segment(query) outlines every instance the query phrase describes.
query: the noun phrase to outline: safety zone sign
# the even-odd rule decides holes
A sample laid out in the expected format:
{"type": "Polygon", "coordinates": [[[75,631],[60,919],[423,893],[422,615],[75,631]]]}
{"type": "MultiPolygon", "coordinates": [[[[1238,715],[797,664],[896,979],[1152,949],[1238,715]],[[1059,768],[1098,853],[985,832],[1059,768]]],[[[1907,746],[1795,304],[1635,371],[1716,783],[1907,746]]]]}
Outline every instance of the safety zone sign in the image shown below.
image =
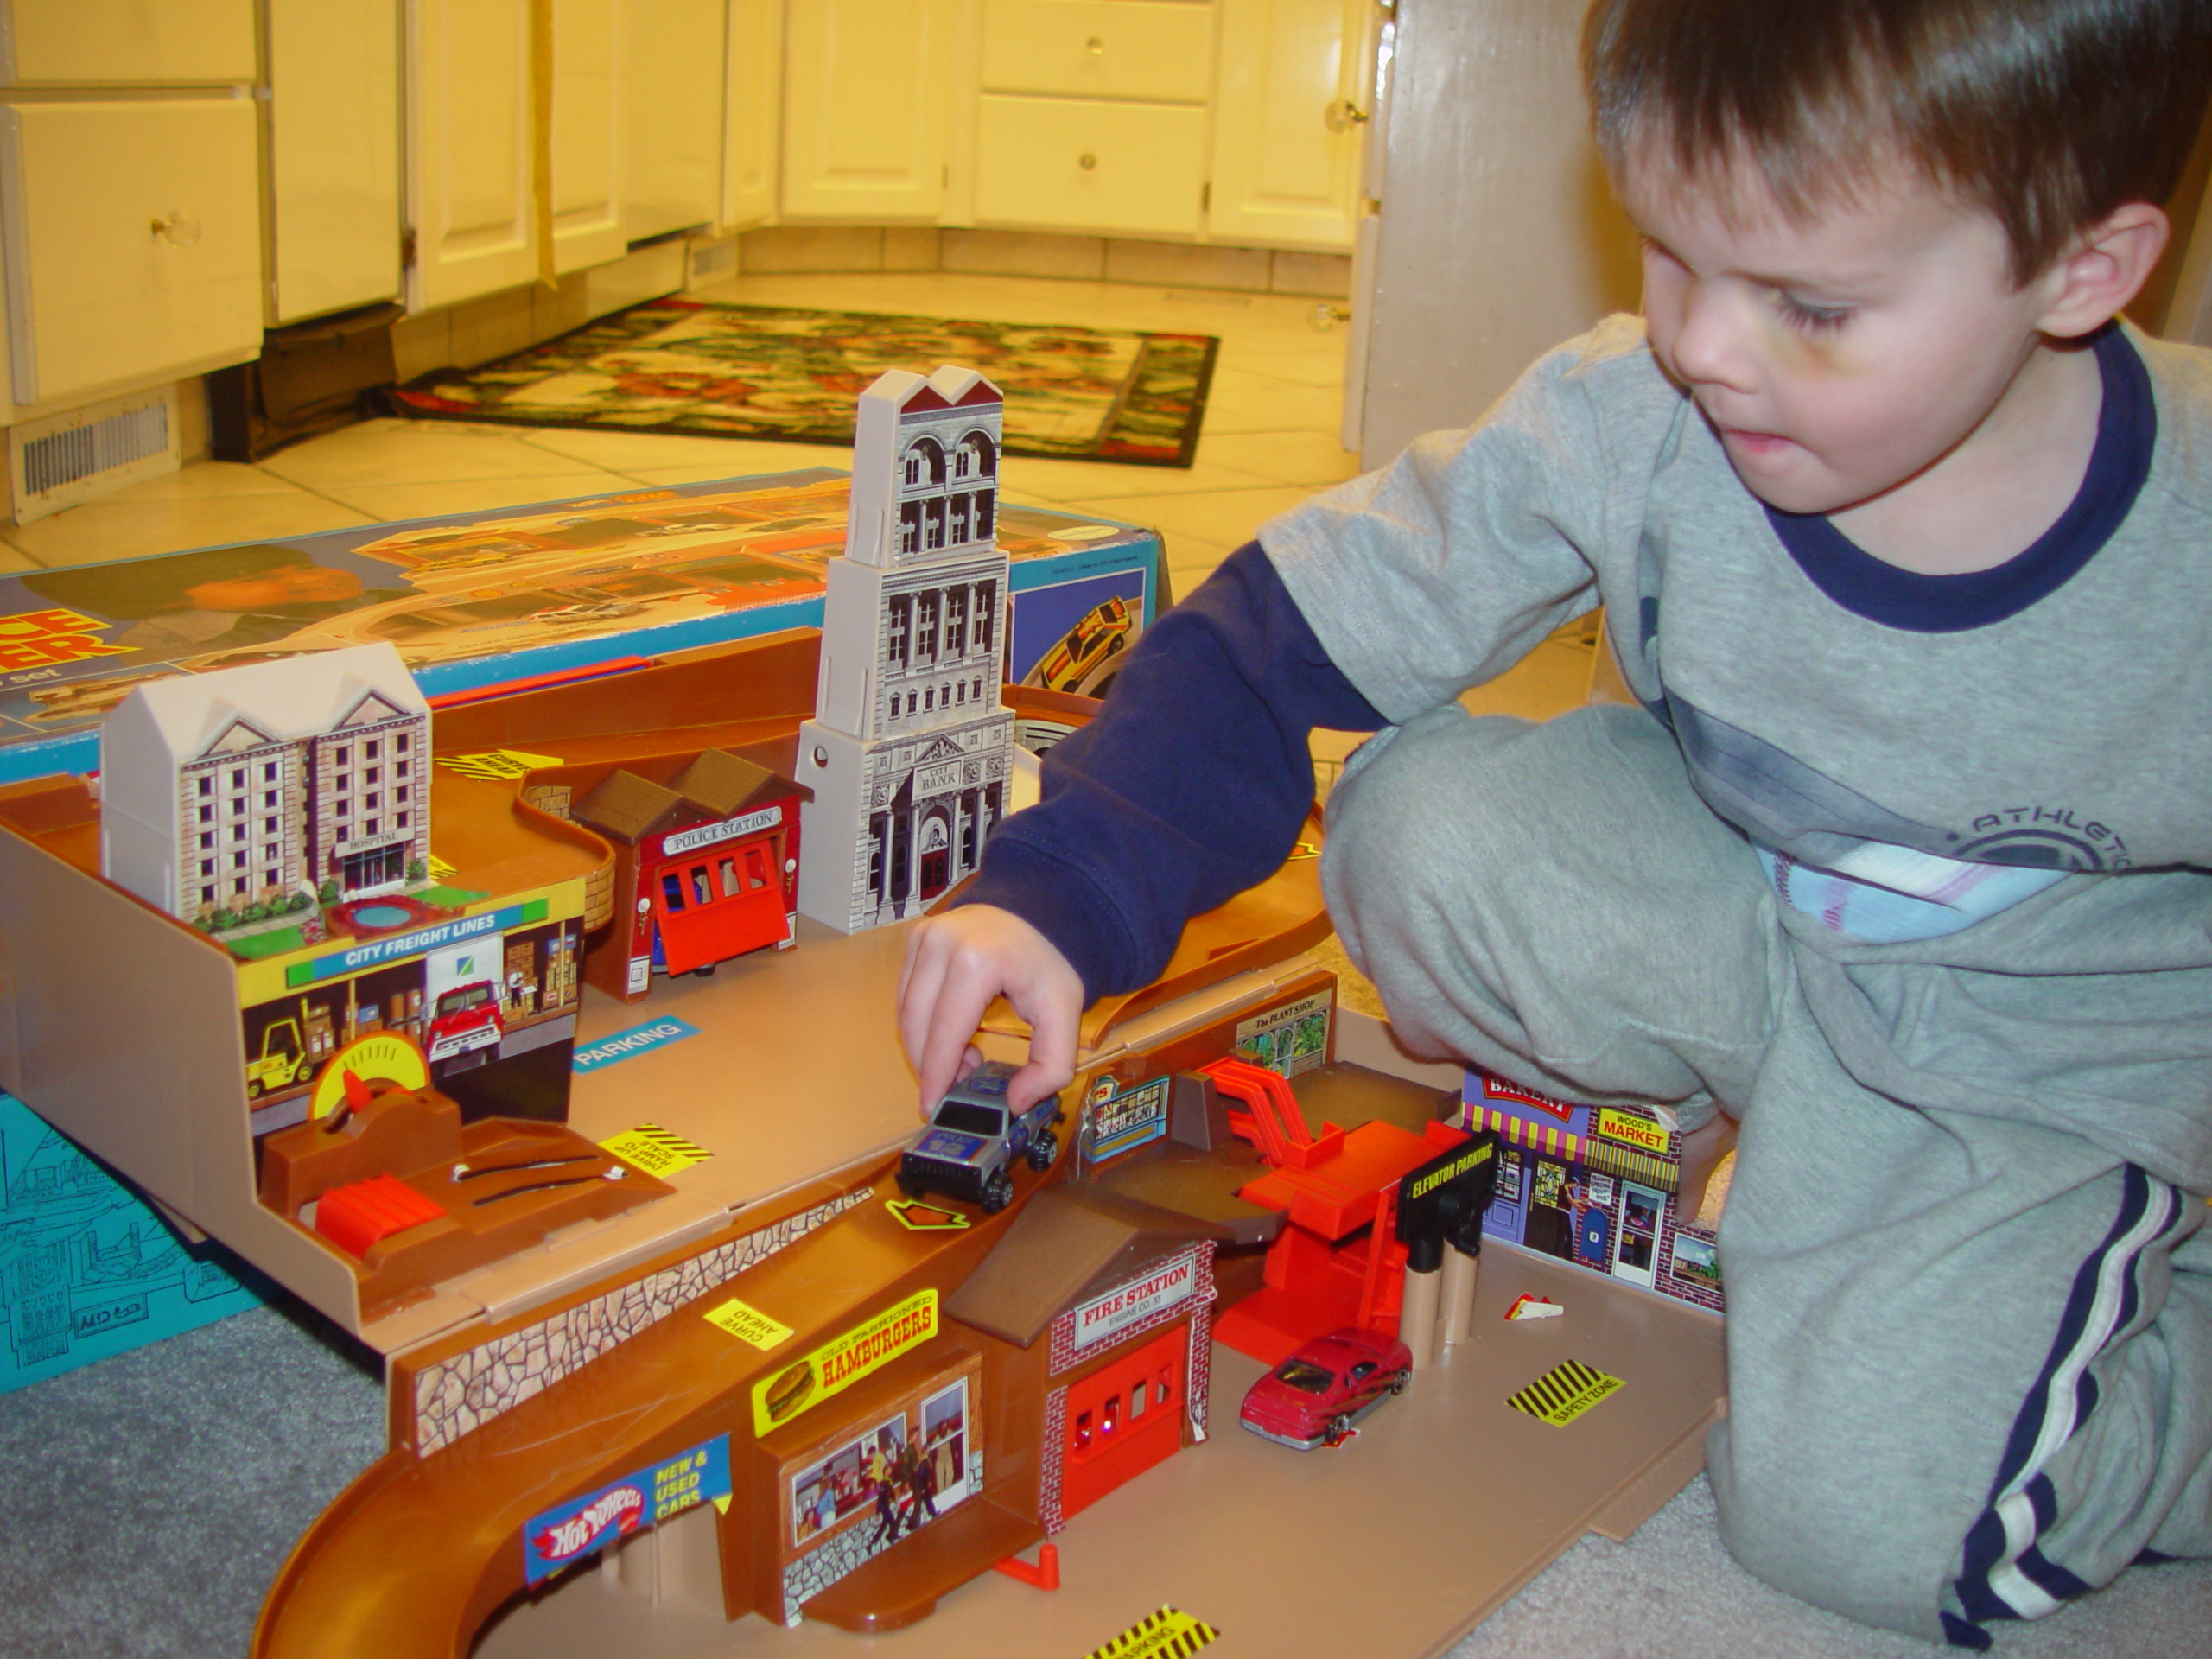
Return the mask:
{"type": "Polygon", "coordinates": [[[1217,1638],[1218,1632],[1201,1620],[1166,1605],[1110,1642],[1093,1650],[1086,1659],[1178,1659],[1194,1653],[1217,1638]]]}
{"type": "Polygon", "coordinates": [[[1508,1403],[1516,1409],[1557,1427],[1565,1427],[1624,1386],[1623,1380],[1574,1361],[1566,1361],[1547,1371],[1535,1382],[1509,1397],[1508,1403]]]}

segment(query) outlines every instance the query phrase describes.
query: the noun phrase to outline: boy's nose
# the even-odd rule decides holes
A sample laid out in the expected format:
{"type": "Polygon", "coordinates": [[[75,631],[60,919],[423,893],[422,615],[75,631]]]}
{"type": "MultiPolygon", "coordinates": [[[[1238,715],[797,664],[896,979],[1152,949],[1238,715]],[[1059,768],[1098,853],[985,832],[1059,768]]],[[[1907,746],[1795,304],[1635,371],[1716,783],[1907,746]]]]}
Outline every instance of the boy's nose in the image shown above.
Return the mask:
{"type": "Polygon", "coordinates": [[[1752,389],[1750,353],[1745,350],[1745,321],[1728,295],[1700,284],[1692,286],[1683,297],[1681,317],[1671,354],[1676,372],[1690,382],[1746,391],[1752,389]]]}

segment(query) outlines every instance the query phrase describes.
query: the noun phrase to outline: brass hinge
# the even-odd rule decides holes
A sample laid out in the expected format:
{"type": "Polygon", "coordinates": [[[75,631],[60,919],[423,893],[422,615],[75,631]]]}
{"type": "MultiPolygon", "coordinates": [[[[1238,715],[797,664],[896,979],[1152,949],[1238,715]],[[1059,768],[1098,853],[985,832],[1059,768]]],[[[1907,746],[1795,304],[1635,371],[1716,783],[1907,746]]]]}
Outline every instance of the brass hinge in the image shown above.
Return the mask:
{"type": "Polygon", "coordinates": [[[1211,181],[1202,183],[1201,203],[1201,213],[1209,211],[1211,203],[1211,181]]]}
{"type": "Polygon", "coordinates": [[[412,268],[417,264],[417,238],[416,230],[410,228],[404,232],[401,245],[401,257],[403,268],[412,268]]]}

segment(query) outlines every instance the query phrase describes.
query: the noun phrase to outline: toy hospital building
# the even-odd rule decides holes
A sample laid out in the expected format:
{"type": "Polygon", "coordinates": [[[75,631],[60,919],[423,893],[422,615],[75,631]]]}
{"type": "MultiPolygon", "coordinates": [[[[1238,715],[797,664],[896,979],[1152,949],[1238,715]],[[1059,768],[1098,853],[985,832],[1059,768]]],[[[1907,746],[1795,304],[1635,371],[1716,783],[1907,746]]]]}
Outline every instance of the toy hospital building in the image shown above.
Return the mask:
{"type": "Polygon", "coordinates": [[[343,898],[396,890],[423,879],[429,855],[429,709],[393,646],[383,643],[213,672],[156,679],[137,687],[108,717],[101,731],[102,871],[110,880],[181,920],[206,923],[221,912],[238,918],[252,906],[283,905],[330,886],[343,898]]]}
{"type": "Polygon", "coordinates": [[[849,520],[843,556],[830,560],[816,717],[802,727],[795,776],[814,791],[804,814],[806,856],[800,873],[799,911],[848,933],[916,914],[976,868],[983,839],[1004,812],[1013,716],[1000,702],[1008,561],[995,540],[1002,403],[998,389],[975,371],[944,366],[929,377],[887,371],[859,398],[849,520]]]}

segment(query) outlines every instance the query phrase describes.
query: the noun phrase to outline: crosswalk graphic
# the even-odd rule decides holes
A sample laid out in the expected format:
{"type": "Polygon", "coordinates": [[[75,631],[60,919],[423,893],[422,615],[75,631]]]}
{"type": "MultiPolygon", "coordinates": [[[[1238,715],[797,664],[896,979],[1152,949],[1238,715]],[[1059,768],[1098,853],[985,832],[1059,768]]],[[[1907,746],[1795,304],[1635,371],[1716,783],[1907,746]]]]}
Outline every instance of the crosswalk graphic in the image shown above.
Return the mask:
{"type": "Polygon", "coordinates": [[[1509,1396],[1507,1403],[1514,1408],[1554,1426],[1565,1427],[1624,1386],[1624,1381],[1576,1361],[1566,1361],[1552,1368],[1527,1387],[1509,1396]]]}
{"type": "Polygon", "coordinates": [[[1202,1621],[1166,1605],[1106,1644],[1093,1650],[1086,1659],[1182,1659],[1214,1641],[1219,1633],[1202,1621]]]}

